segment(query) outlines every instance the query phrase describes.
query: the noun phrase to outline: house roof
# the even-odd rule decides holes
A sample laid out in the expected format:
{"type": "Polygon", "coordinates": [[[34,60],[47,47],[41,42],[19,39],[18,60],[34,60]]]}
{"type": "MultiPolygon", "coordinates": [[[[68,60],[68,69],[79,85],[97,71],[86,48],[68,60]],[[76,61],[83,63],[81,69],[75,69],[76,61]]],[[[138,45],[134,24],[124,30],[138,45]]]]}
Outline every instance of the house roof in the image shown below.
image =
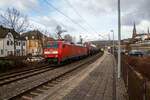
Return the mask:
{"type": "Polygon", "coordinates": [[[41,40],[43,37],[43,35],[46,39],[47,37],[47,36],[43,34],[39,31],[37,30],[33,30],[35,31],[30,31],[22,34],[22,37],[25,37],[23,38],[28,37],[28,40],[41,40]],[[33,37],[34,35],[34,39],[33,37]]]}
{"type": "Polygon", "coordinates": [[[21,40],[25,40],[25,38],[21,37],[19,33],[16,32],[12,29],[6,28],[2,26],[0,26],[0,38],[5,38],[8,33],[11,32],[14,38],[17,39],[21,40]]]}
{"type": "Polygon", "coordinates": [[[5,38],[5,36],[9,33],[7,32],[11,32],[2,26],[0,26],[0,38],[5,38]]]}

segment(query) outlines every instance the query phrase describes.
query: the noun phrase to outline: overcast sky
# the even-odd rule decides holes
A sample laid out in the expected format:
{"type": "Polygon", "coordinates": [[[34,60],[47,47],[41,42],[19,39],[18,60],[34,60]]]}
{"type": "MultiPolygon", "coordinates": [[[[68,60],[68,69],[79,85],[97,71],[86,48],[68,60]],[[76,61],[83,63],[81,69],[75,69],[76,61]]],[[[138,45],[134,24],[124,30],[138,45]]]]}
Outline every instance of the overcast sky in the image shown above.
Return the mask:
{"type": "MultiPolygon", "coordinates": [[[[46,0],[34,0],[1,0],[0,5],[0,13],[3,13],[9,7],[13,7],[28,15],[31,24],[32,23],[36,28],[39,27],[43,30],[47,29],[52,35],[55,31],[55,29],[57,25],[59,25],[63,27],[68,32],[63,34],[69,34],[76,37],[78,39],[79,35],[83,35],[81,36],[87,40],[88,40],[108,39],[108,34],[111,34],[110,37],[112,40],[112,35],[110,31],[111,30],[113,29],[115,34],[115,39],[117,39],[117,0],[46,0]],[[48,2],[51,4],[60,11],[61,12],[59,12],[46,2],[48,2]],[[100,35],[102,36],[104,37],[100,37],[100,35]]],[[[121,34],[122,39],[126,38],[130,38],[132,35],[133,24],[135,21],[137,28],[137,32],[140,33],[147,32],[148,27],[150,27],[150,0],[121,0],[121,14],[122,32],[122,36],[121,34]]]]}

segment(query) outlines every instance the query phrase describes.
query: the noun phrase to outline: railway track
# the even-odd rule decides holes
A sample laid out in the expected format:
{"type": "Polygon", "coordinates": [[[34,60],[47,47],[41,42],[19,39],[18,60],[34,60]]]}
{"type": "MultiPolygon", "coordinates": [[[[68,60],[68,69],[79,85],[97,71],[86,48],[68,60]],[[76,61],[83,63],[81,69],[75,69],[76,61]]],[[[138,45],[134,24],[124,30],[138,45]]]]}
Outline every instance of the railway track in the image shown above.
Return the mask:
{"type": "MultiPolygon", "coordinates": [[[[26,100],[31,99],[36,96],[42,93],[51,87],[52,87],[65,79],[66,79],[67,76],[70,77],[72,73],[76,72],[74,71],[81,69],[79,68],[83,68],[81,66],[88,64],[94,61],[99,55],[96,56],[88,58],[88,60],[84,59],[83,61],[79,61],[69,65],[65,65],[65,67],[60,67],[54,68],[56,67],[45,69],[41,69],[43,70],[38,71],[28,74],[24,75],[21,77],[14,79],[12,78],[10,82],[10,80],[5,82],[1,83],[0,84],[5,85],[9,85],[10,83],[14,83],[15,81],[22,80],[26,79],[26,78],[38,75],[39,73],[42,74],[45,72],[50,71],[51,71],[51,74],[53,70],[56,70],[54,75],[53,73],[52,76],[47,80],[40,83],[36,85],[33,85],[29,88],[23,90],[25,91],[20,91],[20,93],[18,93],[11,95],[12,94],[6,95],[5,94],[4,99],[17,100],[15,99],[20,100],[26,100]],[[94,60],[92,60],[93,58],[94,60]]],[[[32,85],[32,81],[30,81],[31,83],[32,85]]]]}
{"type": "Polygon", "coordinates": [[[34,67],[36,66],[33,67],[21,70],[8,73],[4,73],[0,75],[0,79],[7,77],[11,76],[9,77],[14,76],[17,74],[22,73],[33,70],[37,70],[46,66],[48,65],[43,65],[39,67],[34,67]]]}
{"type": "Polygon", "coordinates": [[[18,81],[22,79],[30,77],[35,75],[49,71],[57,68],[59,65],[51,65],[53,64],[50,65],[39,67],[36,68],[36,67],[29,69],[24,70],[17,72],[13,72],[13,73],[0,76],[0,86],[5,85],[12,83],[16,81],[18,81]]]}
{"type": "Polygon", "coordinates": [[[19,80],[27,78],[41,73],[55,69],[57,68],[54,67],[53,67],[48,66],[44,67],[36,69],[26,71],[18,73],[13,74],[8,76],[1,77],[0,80],[0,86],[5,85],[12,83],[16,81],[20,81],[19,80]]]}

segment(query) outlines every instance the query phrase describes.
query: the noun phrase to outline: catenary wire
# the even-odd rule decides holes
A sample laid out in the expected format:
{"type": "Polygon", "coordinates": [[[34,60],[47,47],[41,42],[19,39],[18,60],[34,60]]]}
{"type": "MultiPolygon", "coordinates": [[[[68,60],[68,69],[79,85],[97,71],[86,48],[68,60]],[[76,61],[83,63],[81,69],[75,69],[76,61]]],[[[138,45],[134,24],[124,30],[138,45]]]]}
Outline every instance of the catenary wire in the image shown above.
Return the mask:
{"type": "Polygon", "coordinates": [[[68,16],[58,9],[53,5],[46,0],[44,0],[45,2],[46,3],[52,8],[67,18],[73,23],[75,24],[85,31],[88,32],[84,27],[72,19],[68,16]]]}

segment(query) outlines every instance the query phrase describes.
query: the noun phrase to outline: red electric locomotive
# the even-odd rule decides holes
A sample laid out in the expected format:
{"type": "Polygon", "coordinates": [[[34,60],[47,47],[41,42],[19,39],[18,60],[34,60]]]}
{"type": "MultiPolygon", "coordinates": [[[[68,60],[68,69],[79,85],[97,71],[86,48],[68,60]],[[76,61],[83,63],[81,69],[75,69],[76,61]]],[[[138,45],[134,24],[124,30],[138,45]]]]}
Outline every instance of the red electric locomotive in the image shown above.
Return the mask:
{"type": "Polygon", "coordinates": [[[44,50],[44,54],[41,55],[45,58],[47,59],[45,60],[53,63],[56,62],[58,63],[66,61],[72,59],[83,57],[88,55],[88,48],[83,46],[79,46],[63,41],[49,41],[48,43],[47,41],[47,46],[44,50]]]}

